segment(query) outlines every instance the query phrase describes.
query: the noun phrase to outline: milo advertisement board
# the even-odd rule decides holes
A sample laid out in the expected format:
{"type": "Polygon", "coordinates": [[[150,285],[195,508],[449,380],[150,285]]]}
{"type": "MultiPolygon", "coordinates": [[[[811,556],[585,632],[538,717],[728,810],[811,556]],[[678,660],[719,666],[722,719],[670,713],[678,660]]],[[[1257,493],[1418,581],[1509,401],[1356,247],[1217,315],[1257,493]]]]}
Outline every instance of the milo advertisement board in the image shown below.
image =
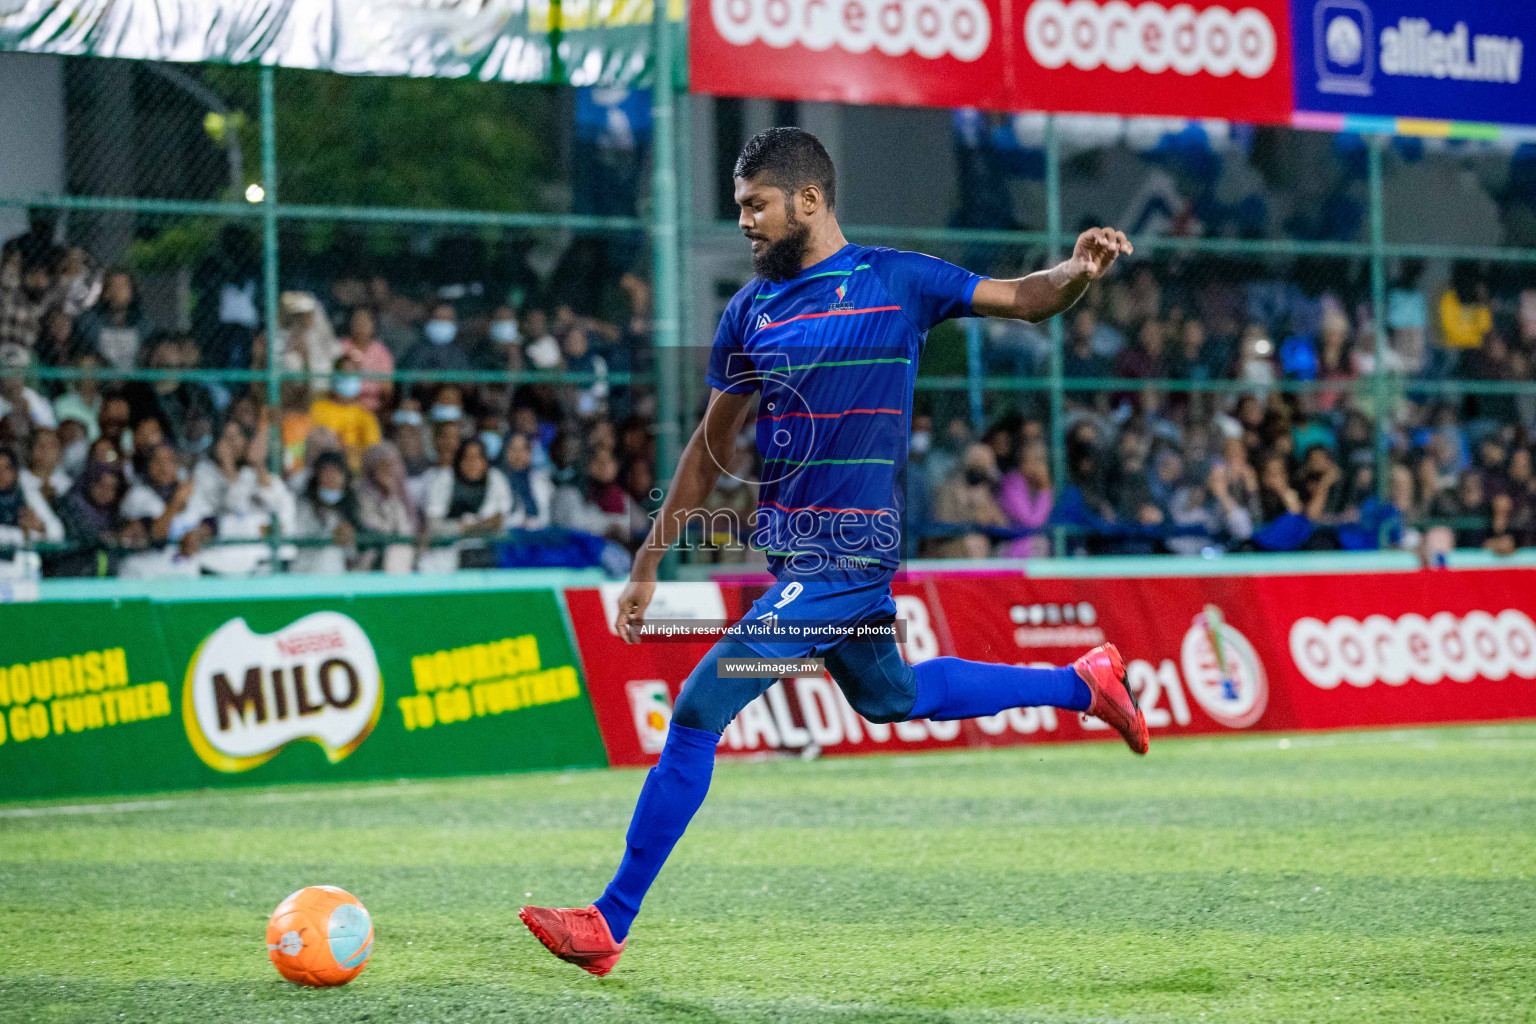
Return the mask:
{"type": "Polygon", "coordinates": [[[478,593],[404,594],[240,600],[75,602],[0,606],[0,800],[228,785],[493,772],[606,763],[591,707],[555,595],[549,590],[505,590],[478,593]]]}

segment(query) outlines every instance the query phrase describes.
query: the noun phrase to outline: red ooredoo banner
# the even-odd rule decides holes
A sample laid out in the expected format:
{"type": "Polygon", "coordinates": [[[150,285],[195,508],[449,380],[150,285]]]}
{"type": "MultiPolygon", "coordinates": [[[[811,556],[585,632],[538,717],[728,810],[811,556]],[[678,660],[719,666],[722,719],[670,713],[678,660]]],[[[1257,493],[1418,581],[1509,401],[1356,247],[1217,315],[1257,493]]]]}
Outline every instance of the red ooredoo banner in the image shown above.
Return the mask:
{"type": "Polygon", "coordinates": [[[1293,107],[1287,0],[1238,0],[1235,9],[1210,0],[1175,3],[1072,0],[711,0],[697,5],[690,21],[690,76],[693,90],[712,94],[906,105],[1222,118],[1261,123],[1288,123],[1293,107]]]}
{"type": "MultiPolygon", "coordinates": [[[[1157,735],[1384,726],[1536,717],[1536,574],[1524,569],[1390,574],[1067,580],[1035,580],[1016,574],[958,575],[912,574],[894,587],[900,617],[906,621],[905,657],[914,664],[943,654],[995,662],[1065,664],[1088,647],[1111,639],[1128,658],[1128,675],[1156,740],[1157,735]]],[[[1113,737],[1097,720],[1048,708],[1019,709],[961,722],[868,723],[855,713],[829,678],[783,679],[745,709],[722,738],[721,755],[814,749],[827,755],[1113,737]]],[[[609,628],[615,589],[566,591],[568,602],[603,740],[614,765],[654,764],[681,684],[711,642],[623,644],[609,628]]],[[[664,586],[656,619],[735,619],[763,588],[701,583],[664,586]]]]}

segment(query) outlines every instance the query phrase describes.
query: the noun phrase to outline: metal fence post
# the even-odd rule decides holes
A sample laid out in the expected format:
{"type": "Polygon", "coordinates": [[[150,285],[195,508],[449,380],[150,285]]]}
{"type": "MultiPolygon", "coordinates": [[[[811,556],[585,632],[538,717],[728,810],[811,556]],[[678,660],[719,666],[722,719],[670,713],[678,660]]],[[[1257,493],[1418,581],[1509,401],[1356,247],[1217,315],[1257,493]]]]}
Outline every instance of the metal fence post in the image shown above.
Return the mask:
{"type": "MultiPolygon", "coordinates": [[[[653,340],[657,369],[658,412],[656,425],[658,481],[670,482],[677,466],[680,453],[679,418],[679,337],[678,223],[675,110],[671,27],[667,0],[653,0],[652,25],[652,117],[653,121],[652,178],[652,255],[654,286],[654,315],[653,340]]],[[[662,574],[669,577],[675,572],[676,556],[671,554],[663,561],[662,574]]]]}
{"type": "MultiPolygon", "coordinates": [[[[263,288],[264,302],[263,319],[267,342],[266,391],[271,417],[268,458],[269,471],[281,481],[283,462],[281,390],[280,386],[279,287],[277,216],[277,164],[275,134],[275,103],[274,68],[265,65],[260,72],[260,125],[262,181],[263,288]]],[[[274,567],[282,571],[278,548],[281,541],[281,524],[274,513],[268,536],[274,567]]]]}
{"type": "Polygon", "coordinates": [[[971,428],[979,434],[984,429],[983,350],[982,326],[980,318],[972,317],[964,321],[964,330],[966,342],[967,374],[967,385],[971,428]]]}
{"type": "MultiPolygon", "coordinates": [[[[1067,460],[1065,446],[1064,403],[1064,329],[1061,315],[1051,318],[1048,324],[1050,346],[1049,369],[1049,395],[1053,491],[1059,498],[1067,484],[1067,460]]],[[[1047,266],[1061,259],[1062,231],[1060,164],[1061,158],[1056,116],[1052,114],[1046,117],[1044,138],[1047,229],[1047,266]]],[[[1052,552],[1058,556],[1066,555],[1063,532],[1057,529],[1052,552]]]]}
{"type": "Polygon", "coordinates": [[[1385,266],[1384,211],[1382,173],[1382,155],[1386,140],[1382,135],[1367,136],[1371,290],[1374,343],[1374,363],[1372,377],[1376,487],[1378,498],[1386,499],[1390,490],[1390,466],[1389,449],[1390,429],[1389,392],[1390,380],[1385,362],[1388,350],[1385,266]]]}

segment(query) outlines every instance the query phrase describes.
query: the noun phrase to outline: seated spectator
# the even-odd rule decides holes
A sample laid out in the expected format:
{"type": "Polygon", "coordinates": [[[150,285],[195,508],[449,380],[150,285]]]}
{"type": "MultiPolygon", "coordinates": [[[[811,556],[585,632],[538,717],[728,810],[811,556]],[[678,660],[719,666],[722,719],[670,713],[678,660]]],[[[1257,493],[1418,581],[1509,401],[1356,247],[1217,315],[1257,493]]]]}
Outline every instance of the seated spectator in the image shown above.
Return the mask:
{"type": "Polygon", "coordinates": [[[633,507],[634,503],[617,483],[619,466],[611,448],[600,447],[587,453],[585,480],[574,477],[556,488],[551,503],[551,522],[558,527],[602,537],[626,546],[632,544],[639,520],[646,518],[633,507]]]}
{"type": "MultiPolygon", "coordinates": [[[[174,375],[149,382],[135,382],[125,387],[124,395],[129,401],[135,423],[151,417],[157,419],[168,438],[174,443],[187,436],[189,423],[193,420],[214,421],[218,415],[214,399],[206,387],[174,375]]],[[[176,371],[185,368],[187,353],[181,337],[166,334],[158,336],[149,343],[146,359],[146,370],[176,371]]]]}
{"type": "Polygon", "coordinates": [[[50,265],[51,254],[37,253],[25,257],[19,249],[13,249],[0,259],[0,346],[15,345],[31,353],[38,341],[44,316],[49,309],[62,304],[65,299],[64,291],[58,287],[50,265]]]}
{"type": "Polygon", "coordinates": [[[1163,510],[1159,508],[1152,492],[1147,465],[1147,445],[1144,439],[1130,432],[1124,432],[1120,439],[1118,464],[1111,471],[1108,493],[1114,520],[1122,523],[1155,526],[1161,524],[1165,518],[1163,510]]]}
{"type": "Polygon", "coordinates": [[[1260,515],[1263,522],[1269,523],[1284,515],[1291,514],[1304,514],[1305,507],[1300,496],[1291,484],[1285,456],[1277,454],[1269,454],[1261,459],[1258,470],[1260,515]]]}
{"type": "Polygon", "coordinates": [[[1492,515],[1490,543],[1497,552],[1506,553],[1520,547],[1536,545],[1536,477],[1532,470],[1532,452],[1527,448],[1516,448],[1510,455],[1504,477],[1494,485],[1490,504],[1492,515]]]}
{"type": "Polygon", "coordinates": [[[362,380],[357,376],[358,362],[353,355],[344,355],[336,362],[336,372],[332,379],[329,393],[310,404],[310,420],[316,425],[328,428],[337,434],[350,467],[360,467],[363,450],[379,443],[382,437],[377,417],[361,402],[362,380]]]}
{"type": "Polygon", "coordinates": [[[27,467],[20,472],[23,483],[37,491],[50,506],[56,504],[71,488],[72,478],[61,466],[63,452],[60,444],[58,432],[49,428],[39,428],[33,431],[27,467]]]}
{"type": "Polygon", "coordinates": [[[142,338],[142,318],[136,284],[130,274],[122,270],[110,270],[104,276],[101,300],[83,314],[79,322],[79,330],[90,352],[118,370],[129,371],[139,365],[139,355],[142,338]]]}
{"type": "MultiPolygon", "coordinates": [[[[349,336],[342,341],[342,355],[351,357],[355,362],[356,369],[366,373],[393,373],[395,365],[394,356],[376,333],[374,319],[370,309],[359,307],[352,311],[349,323],[349,336]]],[[[358,402],[361,407],[376,415],[393,394],[394,384],[389,380],[363,379],[360,384],[358,402]]]]}
{"type": "Polygon", "coordinates": [[[1441,336],[1446,347],[1456,352],[1480,348],[1488,332],[1492,329],[1492,312],[1488,304],[1488,291],[1486,283],[1482,281],[1475,264],[1463,262],[1453,267],[1451,287],[1442,292],[1439,305],[1441,336]]]}
{"type": "MultiPolygon", "coordinates": [[[[511,490],[503,473],[491,467],[483,444],[477,436],[461,441],[453,460],[451,474],[438,474],[432,479],[424,506],[429,534],[435,538],[495,537],[503,532],[514,510],[511,490]]],[[[420,572],[449,572],[461,567],[482,568],[495,566],[494,547],[471,548],[459,542],[450,546],[437,546],[423,552],[418,563],[420,572]]]]}
{"type": "Polygon", "coordinates": [[[1110,376],[1111,368],[1109,361],[1093,349],[1091,336],[1074,332],[1070,338],[1063,356],[1063,373],[1066,378],[1104,378],[1110,376]]]}
{"type": "Polygon", "coordinates": [[[451,302],[439,302],[432,309],[430,317],[423,326],[421,339],[405,352],[399,363],[401,370],[426,371],[455,371],[472,369],[472,362],[466,349],[457,342],[459,331],[456,312],[451,302]]]}
{"type": "Polygon", "coordinates": [[[341,351],[341,343],[336,337],[329,321],[322,313],[317,298],[308,292],[284,292],[280,298],[280,340],[281,366],[288,372],[310,371],[315,374],[326,374],[331,372],[341,351]]]}
{"type": "Polygon", "coordinates": [[[20,571],[23,567],[14,558],[15,550],[41,542],[58,543],[64,541],[64,529],[44,496],[23,479],[15,454],[10,449],[0,448],[0,574],[6,574],[5,567],[20,571]]]}
{"type": "Polygon", "coordinates": [[[530,310],[525,317],[526,329],[521,332],[526,343],[523,352],[524,363],[530,368],[540,370],[554,370],[560,368],[562,360],[562,350],[558,339],[548,330],[546,314],[541,310],[530,310]]]}
{"type": "Polygon", "coordinates": [[[990,553],[991,543],[988,531],[1008,527],[1007,518],[997,504],[993,491],[998,478],[995,452],[985,444],[975,443],[967,447],[957,469],[944,484],[935,503],[936,528],[955,535],[935,544],[934,557],[986,558],[990,553]]]}
{"type": "MultiPolygon", "coordinates": [[[[357,526],[366,533],[387,537],[415,537],[420,529],[416,508],[407,491],[406,467],[397,448],[388,442],[382,442],[367,449],[363,456],[361,477],[357,486],[357,526]]],[[[369,548],[362,553],[360,567],[368,569],[377,568],[386,573],[410,573],[415,563],[415,546],[408,542],[396,542],[380,548],[369,548]]]]}
{"type": "Polygon", "coordinates": [[[1022,445],[1018,467],[1003,476],[998,488],[997,503],[1013,529],[1040,531],[1005,543],[1000,553],[1005,557],[1047,557],[1051,552],[1050,538],[1043,531],[1050,519],[1053,503],[1048,450],[1043,443],[1033,441],[1022,445]]]}
{"type": "Polygon", "coordinates": [[[1197,556],[1212,546],[1231,547],[1248,540],[1253,532],[1252,510],[1237,499],[1230,484],[1226,465],[1216,463],[1204,482],[1189,481],[1172,496],[1169,512],[1169,524],[1177,530],[1163,542],[1171,553],[1197,556]]]}
{"type": "Polygon", "coordinates": [[[406,396],[392,415],[389,439],[395,446],[404,464],[408,478],[413,477],[426,470],[432,462],[427,443],[428,434],[423,425],[424,419],[418,400],[406,396]]]}
{"type": "Polygon", "coordinates": [[[147,551],[124,556],[119,567],[119,575],[126,577],[196,576],[200,573],[199,552],[211,533],[199,520],[198,510],[192,507],[193,485],[179,476],[180,467],[175,449],[170,444],[160,443],[135,453],[142,466],[138,481],[128,488],[120,509],[124,524],[136,523],[142,528],[147,551]]]}
{"type": "Polygon", "coordinates": [[[33,363],[32,353],[29,349],[13,343],[0,343],[0,418],[10,415],[14,411],[23,412],[34,426],[53,428],[58,425],[51,404],[27,384],[24,373],[33,363]]]}
{"type": "Polygon", "coordinates": [[[89,350],[89,345],[76,329],[75,321],[60,304],[50,308],[43,317],[35,350],[39,363],[51,366],[67,366],[74,362],[80,355],[89,350]]]}
{"type": "Polygon", "coordinates": [[[125,489],[121,469],[116,463],[95,463],[87,466],[86,471],[60,504],[59,516],[70,550],[48,560],[48,574],[56,576],[107,576],[116,574],[122,549],[143,546],[145,535],[142,525],[123,521],[119,512],[125,489]]]}
{"type": "Polygon", "coordinates": [[[442,481],[452,479],[454,466],[464,437],[457,419],[435,422],[432,430],[433,444],[433,462],[408,480],[408,489],[413,501],[418,508],[425,509],[430,491],[445,485],[442,481]]]}
{"type": "Polygon", "coordinates": [[[63,391],[53,402],[53,411],[56,419],[60,424],[69,419],[78,419],[86,426],[87,440],[94,440],[99,433],[98,418],[102,403],[102,394],[98,378],[95,373],[103,364],[99,356],[88,351],[75,361],[75,367],[85,375],[67,383],[63,391]]]}
{"type": "Polygon", "coordinates": [[[496,367],[516,371],[524,368],[523,352],[519,344],[521,335],[515,311],[510,306],[502,305],[493,310],[488,330],[488,336],[494,353],[492,361],[496,367]]]}
{"type": "Polygon", "coordinates": [[[346,572],[348,556],[355,548],[359,516],[358,501],[352,487],[351,474],[346,456],[338,451],[319,453],[310,463],[308,476],[303,489],[295,496],[293,522],[289,535],[300,541],[328,540],[332,543],[320,545],[299,544],[289,570],[301,574],[336,575],[346,572]]]}
{"type": "Polygon", "coordinates": [[[1274,385],[1278,378],[1274,361],[1274,346],[1265,329],[1256,324],[1250,324],[1244,330],[1240,344],[1238,371],[1238,379],[1257,386],[1266,388],[1274,385]]]}
{"type": "Polygon", "coordinates": [[[571,373],[592,374],[595,379],[589,384],[574,384],[575,408],[578,416],[589,417],[605,411],[609,391],[607,362],[603,357],[594,353],[590,350],[587,332],[578,326],[567,333],[563,346],[566,370],[571,373]]]}
{"type": "Polygon", "coordinates": [[[215,534],[223,542],[234,540],[255,542],[246,544],[222,543],[203,552],[203,568],[217,574],[242,575],[270,569],[274,553],[264,539],[275,528],[284,533],[290,532],[293,513],[292,497],[280,478],[270,472],[267,459],[270,428],[264,415],[260,427],[248,438],[240,424],[227,421],[209,453],[196,464],[193,471],[193,498],[198,518],[213,518],[215,534]]]}
{"type": "Polygon", "coordinates": [[[533,443],[526,434],[513,433],[508,436],[505,455],[506,474],[517,508],[521,515],[520,527],[529,530],[539,530],[549,525],[554,488],[547,468],[534,467],[533,458],[533,443]]]}
{"type": "Polygon", "coordinates": [[[1148,319],[1137,329],[1135,342],[1122,350],[1115,362],[1115,376],[1131,379],[1161,379],[1167,376],[1164,357],[1165,339],[1163,325],[1154,319],[1148,319]]]}

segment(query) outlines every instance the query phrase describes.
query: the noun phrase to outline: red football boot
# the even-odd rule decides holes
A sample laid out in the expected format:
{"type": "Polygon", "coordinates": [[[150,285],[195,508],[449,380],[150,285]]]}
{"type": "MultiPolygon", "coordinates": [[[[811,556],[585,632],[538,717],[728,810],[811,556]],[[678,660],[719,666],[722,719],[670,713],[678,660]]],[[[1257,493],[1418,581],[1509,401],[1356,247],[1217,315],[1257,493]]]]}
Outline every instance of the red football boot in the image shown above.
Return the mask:
{"type": "Polygon", "coordinates": [[[1090,689],[1092,698],[1086,714],[1099,718],[1118,732],[1135,754],[1144,755],[1149,748],[1149,734],[1145,719],[1128,685],[1124,660],[1113,644],[1103,644],[1091,650],[1073,662],[1073,667],[1090,689]]]}
{"type": "Polygon", "coordinates": [[[626,942],[615,942],[606,921],[597,907],[552,909],[526,906],[519,909],[519,917],[534,935],[557,957],[597,976],[607,975],[614,967],[625,947],[626,942]]]}

